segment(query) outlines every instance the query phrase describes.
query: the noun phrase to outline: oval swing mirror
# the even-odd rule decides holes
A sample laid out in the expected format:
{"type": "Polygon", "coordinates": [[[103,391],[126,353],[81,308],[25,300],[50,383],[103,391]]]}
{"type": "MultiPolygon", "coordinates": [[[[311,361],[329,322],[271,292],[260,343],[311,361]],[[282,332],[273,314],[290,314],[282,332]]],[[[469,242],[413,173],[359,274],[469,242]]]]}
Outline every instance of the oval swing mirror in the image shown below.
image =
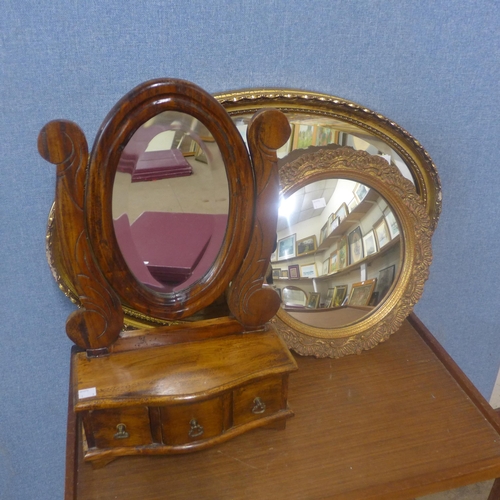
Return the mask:
{"type": "Polygon", "coordinates": [[[113,185],[113,225],[118,244],[130,270],[139,281],[151,289],[163,293],[182,291],[202,279],[212,266],[223,244],[227,225],[229,205],[229,194],[226,170],[220,149],[207,128],[197,119],[185,113],[174,111],[167,111],[158,114],[138,128],[121,153],[113,185]]]}

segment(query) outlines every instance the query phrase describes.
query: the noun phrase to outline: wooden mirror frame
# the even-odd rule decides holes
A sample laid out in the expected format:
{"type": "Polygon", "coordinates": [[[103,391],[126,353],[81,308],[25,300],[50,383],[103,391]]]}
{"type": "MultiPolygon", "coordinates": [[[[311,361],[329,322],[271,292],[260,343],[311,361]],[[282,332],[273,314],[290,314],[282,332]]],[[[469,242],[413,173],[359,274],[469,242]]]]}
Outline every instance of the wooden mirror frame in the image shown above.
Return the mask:
{"type": "Polygon", "coordinates": [[[313,153],[305,153],[297,159],[283,165],[280,170],[281,193],[286,196],[313,182],[330,178],[342,178],[362,183],[378,192],[388,204],[399,222],[402,246],[401,270],[387,296],[371,313],[360,320],[342,327],[329,329],[315,327],[302,323],[280,308],[273,322],[289,347],[300,354],[335,358],[369,349],[388,338],[391,334],[397,331],[423,293],[424,283],[428,277],[432,256],[431,242],[432,226],[423,201],[417,194],[412,183],[403,177],[397,168],[378,156],[346,147],[342,147],[333,150],[321,149],[313,153]]]}
{"type": "Polygon", "coordinates": [[[251,89],[225,92],[215,94],[215,98],[223,105],[231,116],[235,117],[245,114],[251,114],[262,109],[278,109],[286,114],[315,115],[321,118],[332,118],[345,123],[349,126],[355,126],[386,143],[403,159],[411,173],[415,183],[415,189],[424,202],[430,221],[433,232],[438,223],[442,205],[442,195],[440,179],[436,168],[430,156],[418,141],[408,132],[393,121],[382,115],[354,102],[335,96],[316,92],[288,89],[257,88],[251,89]]]}
{"type": "Polygon", "coordinates": [[[279,190],[275,150],[285,143],[291,130],[283,114],[270,110],[256,114],[248,131],[248,142],[252,158],[251,162],[244,142],[224,108],[210,95],[192,83],[173,79],[158,79],[143,83],[125,95],[110,111],[99,130],[89,159],[86,138],[77,124],[63,120],[49,122],[40,133],[38,143],[40,154],[48,161],[57,165],[56,199],[52,215],[53,231],[49,231],[48,244],[52,266],[74,292],[80,309],[71,314],[67,322],[67,334],[77,345],[88,350],[106,349],[119,335],[124,323],[123,309],[132,311],[139,316],[159,319],[166,323],[187,318],[215,301],[225,293],[229,310],[243,326],[250,328],[260,326],[273,316],[279,306],[279,300],[274,291],[262,286],[272,245],[277,212],[276,202],[279,190]],[[119,248],[114,231],[112,215],[112,192],[114,179],[121,153],[127,143],[139,127],[157,114],[170,110],[184,112],[200,120],[213,136],[221,152],[227,174],[229,190],[229,212],[225,238],[216,260],[203,278],[186,289],[173,293],[158,293],[140,283],[128,267],[119,248]]]}

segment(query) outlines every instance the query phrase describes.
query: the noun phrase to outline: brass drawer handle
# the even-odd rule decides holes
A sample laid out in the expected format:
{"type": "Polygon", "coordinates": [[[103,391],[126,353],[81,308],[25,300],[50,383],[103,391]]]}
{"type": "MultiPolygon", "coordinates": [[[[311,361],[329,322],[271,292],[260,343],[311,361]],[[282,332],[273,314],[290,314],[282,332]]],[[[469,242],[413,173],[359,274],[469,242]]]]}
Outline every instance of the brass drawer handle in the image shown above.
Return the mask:
{"type": "Polygon", "coordinates": [[[196,419],[192,419],[190,422],[190,429],[188,433],[189,437],[193,438],[198,437],[202,435],[204,431],[203,426],[199,425],[196,419]]]}
{"type": "Polygon", "coordinates": [[[114,436],[115,439],[124,439],[129,438],[129,434],[126,430],[126,425],[122,423],[120,423],[116,426],[117,432],[114,436]]]}
{"type": "Polygon", "coordinates": [[[265,412],[266,410],[266,406],[264,402],[262,401],[260,397],[256,397],[253,401],[252,413],[256,414],[260,414],[265,412]]]}

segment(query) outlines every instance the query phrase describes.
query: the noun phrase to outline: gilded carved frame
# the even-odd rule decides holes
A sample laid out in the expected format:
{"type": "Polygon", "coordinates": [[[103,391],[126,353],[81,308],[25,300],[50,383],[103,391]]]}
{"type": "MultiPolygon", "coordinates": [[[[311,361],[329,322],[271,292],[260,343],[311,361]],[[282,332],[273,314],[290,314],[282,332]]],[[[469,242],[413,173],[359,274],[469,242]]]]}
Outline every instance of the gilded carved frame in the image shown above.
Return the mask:
{"type": "Polygon", "coordinates": [[[402,263],[399,275],[386,299],[367,316],[356,322],[342,327],[329,329],[319,328],[307,325],[294,318],[281,308],[273,322],[289,347],[300,354],[335,358],[369,349],[384,341],[393,333],[397,331],[423,293],[424,284],[428,277],[432,256],[431,243],[432,225],[424,204],[411,182],[403,177],[397,168],[378,156],[373,156],[363,151],[356,151],[350,148],[343,147],[333,150],[323,149],[313,153],[306,153],[296,160],[282,166],[280,170],[280,178],[282,193],[286,196],[312,182],[332,177],[348,179],[362,183],[377,191],[391,207],[400,224],[402,239],[402,263]]]}

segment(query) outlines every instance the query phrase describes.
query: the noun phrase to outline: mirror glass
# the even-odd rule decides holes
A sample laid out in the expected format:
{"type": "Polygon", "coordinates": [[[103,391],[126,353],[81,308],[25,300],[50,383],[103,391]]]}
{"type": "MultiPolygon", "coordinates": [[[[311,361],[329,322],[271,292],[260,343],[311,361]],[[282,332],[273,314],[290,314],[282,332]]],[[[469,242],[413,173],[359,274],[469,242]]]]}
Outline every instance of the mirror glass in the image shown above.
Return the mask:
{"type": "Polygon", "coordinates": [[[399,275],[404,248],[400,236],[400,225],[387,201],[375,190],[364,184],[347,179],[329,178],[310,183],[281,200],[277,231],[277,248],[271,259],[274,286],[282,298],[282,309],[298,321],[313,327],[329,329],[343,327],[362,320],[379,306],[388,296],[399,275]]]}
{"type": "MultiPolygon", "coordinates": [[[[365,151],[370,154],[382,156],[390,163],[396,166],[404,177],[408,179],[415,185],[415,180],[407,164],[395,150],[387,142],[356,125],[337,119],[325,116],[321,116],[305,113],[288,112],[284,111],[291,125],[292,131],[289,141],[276,153],[280,159],[287,157],[287,162],[293,161],[295,155],[303,154],[307,148],[312,152],[321,147],[350,146],[355,150],[365,151]]],[[[232,117],[244,139],[246,139],[246,131],[251,115],[244,114],[232,117]]]]}
{"type": "Polygon", "coordinates": [[[113,186],[112,210],[115,235],[124,258],[135,277],[144,285],[158,292],[169,293],[185,289],[203,277],[212,266],[223,244],[227,226],[229,203],[229,191],[226,170],[219,147],[206,127],[197,119],[187,114],[174,111],[167,111],[156,115],[138,128],[126,145],[121,154],[113,186]]]}

